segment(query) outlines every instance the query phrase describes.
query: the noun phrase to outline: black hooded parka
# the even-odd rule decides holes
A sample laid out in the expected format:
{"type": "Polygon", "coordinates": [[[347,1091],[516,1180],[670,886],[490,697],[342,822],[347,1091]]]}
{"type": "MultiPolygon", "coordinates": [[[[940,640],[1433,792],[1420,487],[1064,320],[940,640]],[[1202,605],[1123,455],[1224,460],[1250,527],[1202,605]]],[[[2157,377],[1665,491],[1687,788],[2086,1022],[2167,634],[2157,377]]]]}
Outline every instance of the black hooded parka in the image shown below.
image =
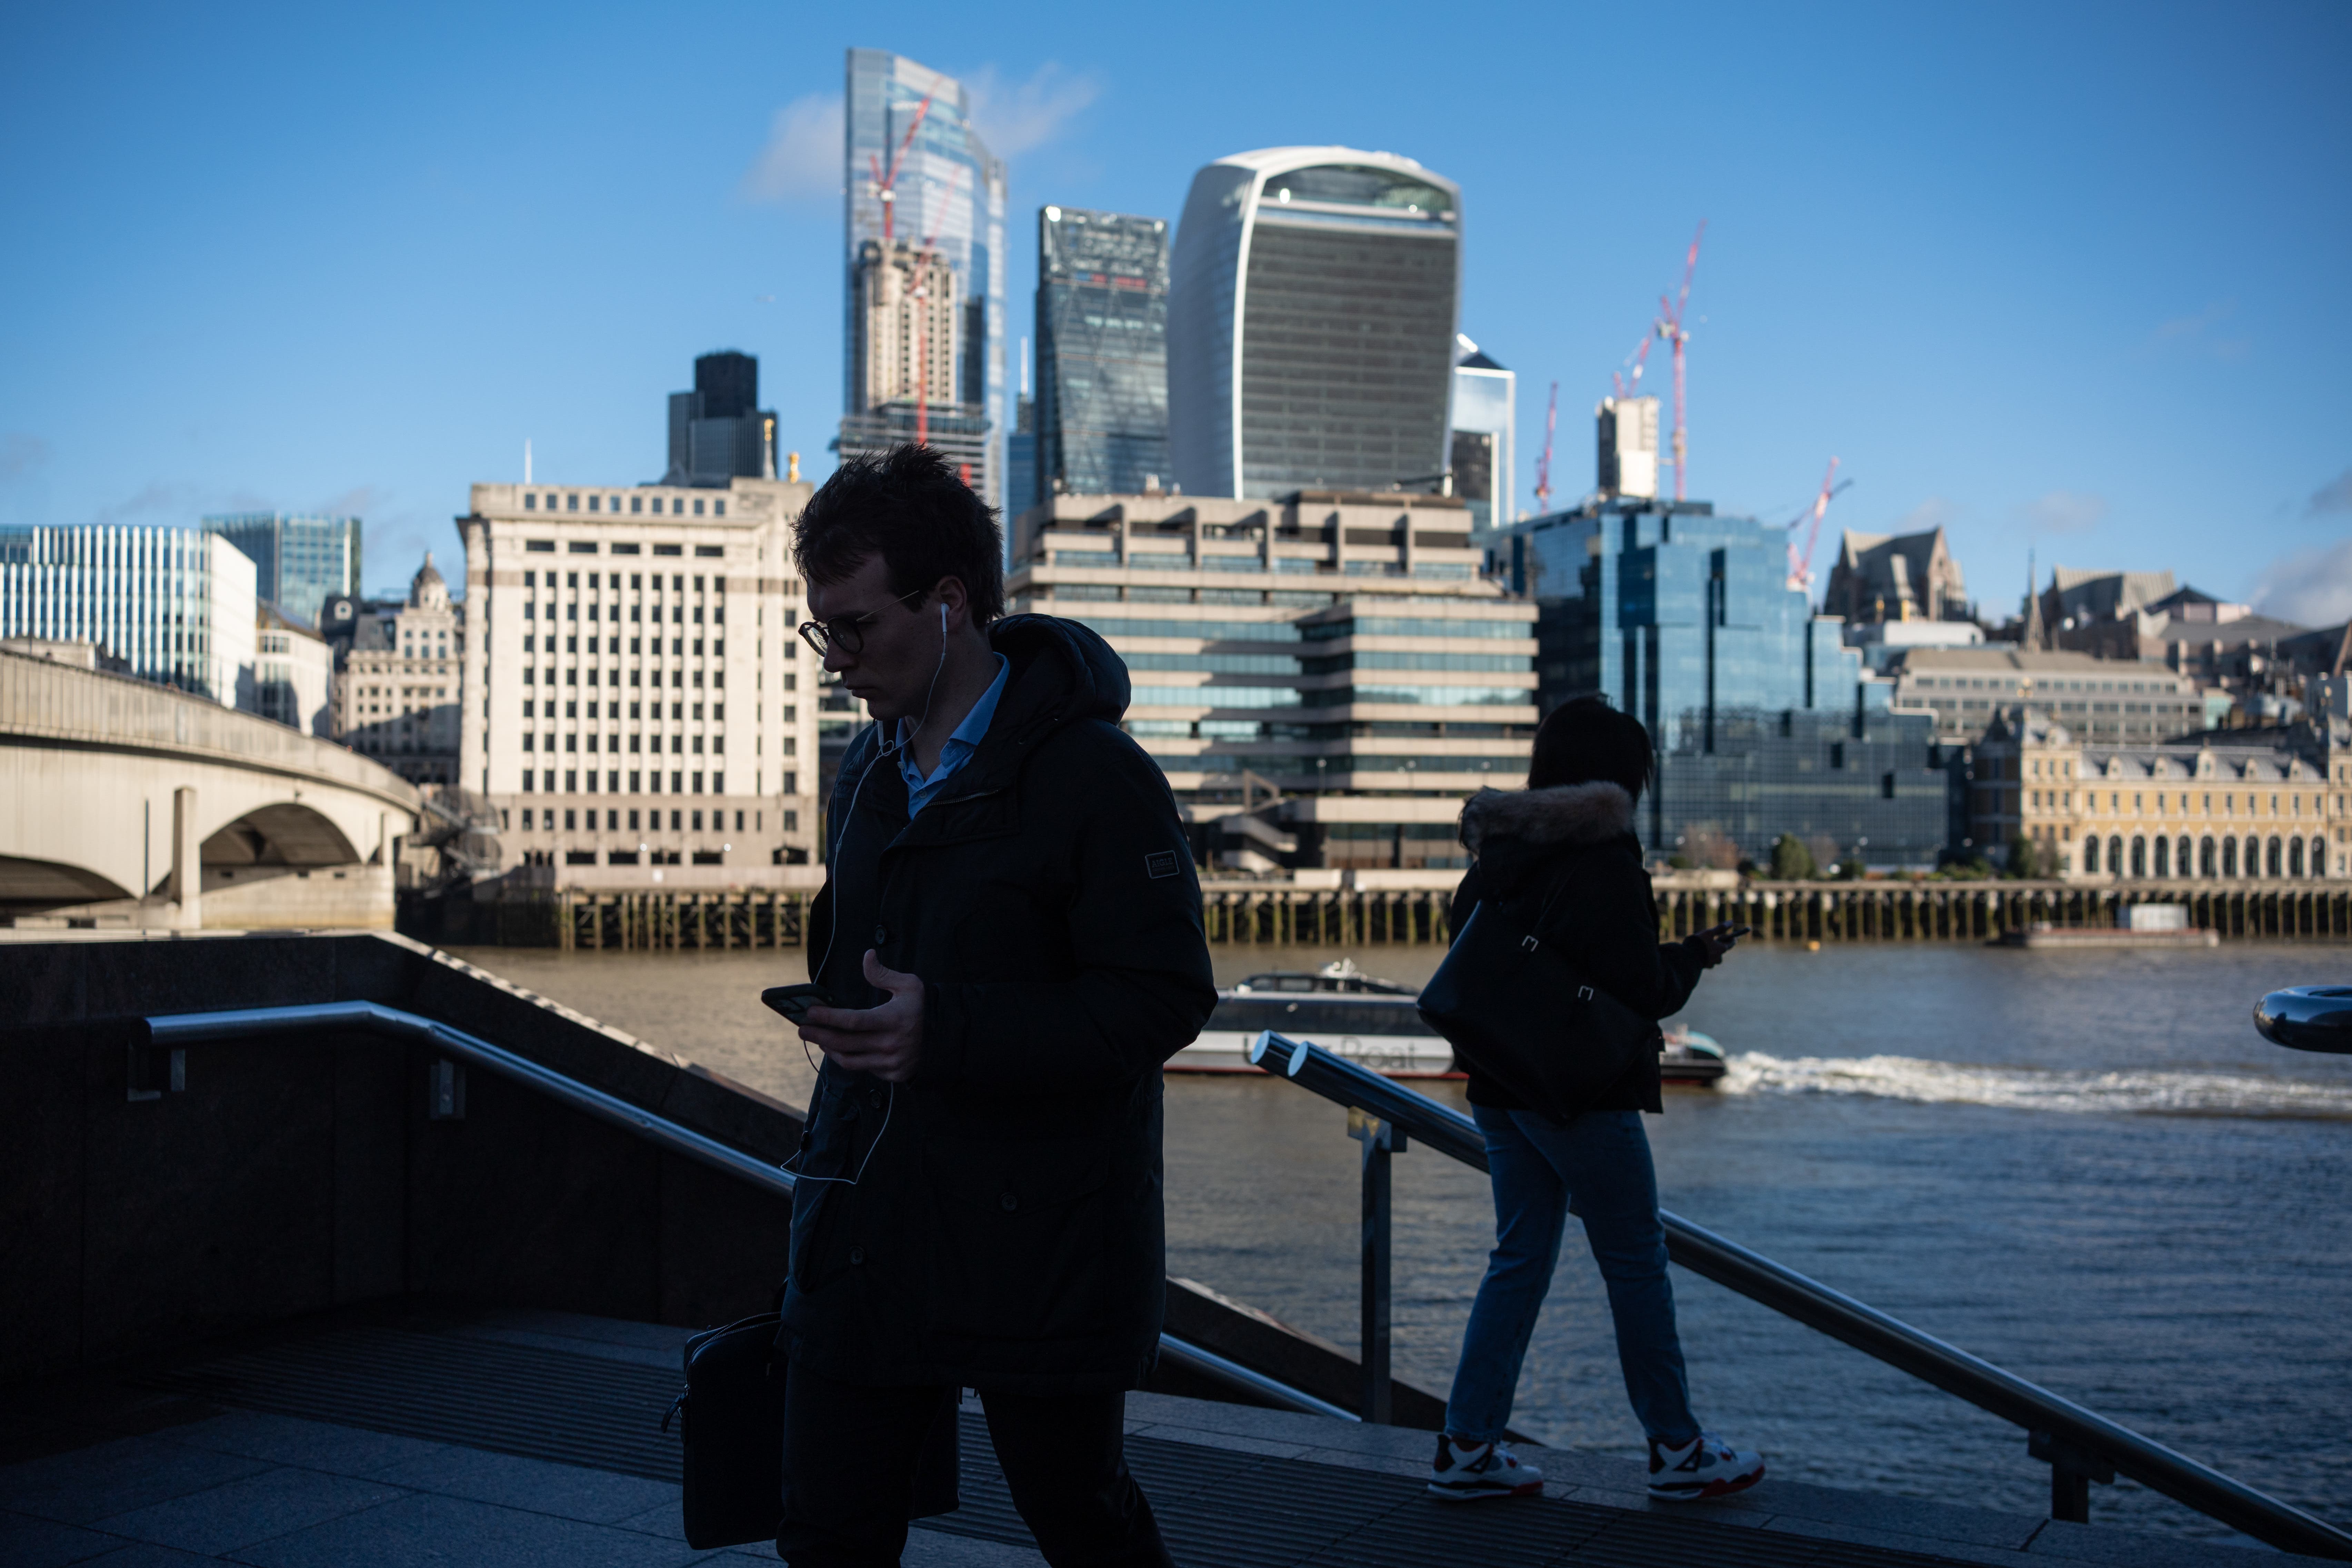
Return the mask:
{"type": "Polygon", "coordinates": [[[1195,1038],[1216,1004],[1197,878],[1179,812],[1160,767],[1117,726],[1130,695],[1125,665],[1098,636],[1075,621],[1020,615],[993,623],[988,637],[1011,668],[994,717],[974,754],[910,823],[906,784],[873,726],[847,749],[827,814],[829,880],[813,905],[806,936],[814,976],[846,1006],[871,1007],[887,999],[863,978],[864,952],[926,983],[922,1046],[913,1077],[898,1085],[824,1066],[799,1159],[784,1321],[795,1363],[865,1385],[954,1384],[1048,1395],[1138,1386],[1155,1359],[1164,1302],[1160,1070],[1165,1060],[1195,1038]]]}

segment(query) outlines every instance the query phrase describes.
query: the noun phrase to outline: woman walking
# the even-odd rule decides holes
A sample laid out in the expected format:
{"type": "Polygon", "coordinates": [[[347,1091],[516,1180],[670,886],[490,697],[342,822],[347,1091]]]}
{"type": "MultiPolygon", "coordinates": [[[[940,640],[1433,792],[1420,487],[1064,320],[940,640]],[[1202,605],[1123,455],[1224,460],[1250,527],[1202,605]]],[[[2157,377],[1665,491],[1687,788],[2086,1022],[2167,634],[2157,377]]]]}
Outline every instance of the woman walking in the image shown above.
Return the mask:
{"type": "MultiPolygon", "coordinates": [[[[1743,1490],[1763,1477],[1763,1459],[1702,1430],[1690,1407],[1650,1152],[1640,1114],[1662,1110],[1655,1044],[1565,1122],[1528,1108],[1472,1066],[1466,1090],[1486,1144],[1496,1216],[1496,1241],[1472,1310],[1428,1489],[1449,1501],[1538,1492],[1543,1478],[1503,1442],[1520,1367],[1556,1265],[1569,1215],[1579,1216],[1606,1286],[1627,1394],[1647,1437],[1650,1495],[1688,1501],[1743,1490]]],[[[1634,805],[1650,780],[1652,748],[1643,725],[1596,697],[1559,708],[1538,729],[1526,791],[1482,790],[1465,805],[1460,834],[1474,860],[1453,901],[1454,930],[1464,930],[1481,900],[1508,901],[1531,914],[1557,891],[1549,927],[1538,934],[1594,984],[1644,1017],[1661,1020],[1682,1008],[1704,970],[1719,963],[1736,939],[1726,925],[1662,946],[1634,822],[1634,805]]]]}

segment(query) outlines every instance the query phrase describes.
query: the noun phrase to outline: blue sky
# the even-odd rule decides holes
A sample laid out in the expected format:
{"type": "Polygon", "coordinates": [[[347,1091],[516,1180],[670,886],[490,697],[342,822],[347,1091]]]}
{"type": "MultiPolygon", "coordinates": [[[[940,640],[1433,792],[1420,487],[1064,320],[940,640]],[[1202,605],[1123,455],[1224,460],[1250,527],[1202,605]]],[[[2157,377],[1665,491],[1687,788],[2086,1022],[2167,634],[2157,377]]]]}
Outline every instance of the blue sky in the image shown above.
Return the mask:
{"type": "Polygon", "coordinates": [[[630,483],[661,469],[664,399],[709,347],[755,352],[785,439],[820,473],[839,397],[841,215],[831,114],[849,45],[895,48],[974,83],[1012,174],[1014,332],[1028,320],[1035,207],[1048,202],[1175,216],[1193,170],[1232,150],[1325,141],[1402,152],[1463,183],[1467,250],[1464,329],[1521,376],[1521,495],[1530,489],[1547,385],[1560,382],[1559,491],[1591,484],[1590,414],[1706,218],[1690,352],[1692,495],[1782,519],[1804,504],[1832,454],[1854,483],[1832,510],[1821,566],[1839,525],[1881,531],[1941,521],[1984,605],[2014,606],[2027,563],[2158,569],[2312,625],[2352,611],[2352,8],[2241,2],[2226,5],[1242,7],[961,6],[15,7],[0,49],[0,521],[184,521],[227,507],[351,508],[368,519],[370,586],[403,584],[426,547],[451,560],[469,481],[518,479],[526,437],[542,479],[630,483]]]}

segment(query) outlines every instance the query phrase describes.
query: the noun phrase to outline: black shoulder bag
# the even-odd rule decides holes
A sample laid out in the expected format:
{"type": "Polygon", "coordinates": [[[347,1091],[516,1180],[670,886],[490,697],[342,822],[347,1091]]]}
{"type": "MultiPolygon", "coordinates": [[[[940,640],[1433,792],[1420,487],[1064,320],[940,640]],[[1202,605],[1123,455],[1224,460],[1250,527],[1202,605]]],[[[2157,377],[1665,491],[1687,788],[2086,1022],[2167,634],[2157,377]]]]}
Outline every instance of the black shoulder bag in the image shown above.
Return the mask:
{"type": "Polygon", "coordinates": [[[1530,924],[1507,904],[1483,899],[1419,998],[1419,1013],[1463,1059],[1513,1097],[1558,1121],[1571,1119],[1620,1078],[1638,1052],[1651,1047],[1658,1026],[1591,982],[1568,957],[1538,934],[1550,929],[1551,910],[1570,884],[1565,879],[1530,924]]]}
{"type": "MultiPolygon", "coordinates": [[[[688,1545],[699,1551],[775,1538],[783,1508],[784,1397],[788,1363],[778,1337],[780,1312],[771,1311],[694,1335],[685,1347],[686,1386],[661,1422],[664,1432],[677,1415],[683,1445],[683,1527],[688,1545]]],[[[950,1399],[922,1442],[916,1459],[912,1518],[954,1511],[959,1506],[959,1426],[955,1403],[950,1399]]]]}

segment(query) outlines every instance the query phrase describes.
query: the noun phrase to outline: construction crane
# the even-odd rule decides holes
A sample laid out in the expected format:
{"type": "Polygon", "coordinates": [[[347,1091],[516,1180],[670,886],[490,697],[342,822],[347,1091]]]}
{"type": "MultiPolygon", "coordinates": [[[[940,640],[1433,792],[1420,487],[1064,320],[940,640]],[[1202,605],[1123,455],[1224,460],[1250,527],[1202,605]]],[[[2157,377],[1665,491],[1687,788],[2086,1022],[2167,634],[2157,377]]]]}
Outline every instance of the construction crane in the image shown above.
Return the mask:
{"type": "Polygon", "coordinates": [[[887,174],[876,154],[869,153],[869,166],[872,172],[877,198],[882,208],[882,240],[887,250],[894,236],[895,188],[908,153],[928,112],[932,97],[927,94],[921,100],[906,134],[896,152],[887,174]]]}
{"type": "Polygon", "coordinates": [[[1645,331],[1635,350],[1627,356],[1624,365],[1630,367],[1630,375],[1622,369],[1612,371],[1612,395],[1616,399],[1622,400],[1636,395],[1643,371],[1646,355],[1658,335],[1654,331],[1645,331]]]}
{"type": "Polygon", "coordinates": [[[1547,416],[1544,445],[1538,462],[1534,489],[1539,514],[1549,512],[1549,497],[1552,492],[1549,475],[1557,420],[1558,382],[1551,383],[1547,416]]]}
{"type": "Polygon", "coordinates": [[[1690,334],[1684,319],[1706,224],[1702,218],[1687,254],[1685,268],[1679,293],[1671,302],[1663,294],[1660,299],[1661,313],[1656,323],[1656,336],[1672,342],[1675,388],[1672,448],[1675,468],[1675,500],[1685,500],[1687,449],[1685,413],[1685,348],[1690,334]]]}
{"type": "Polygon", "coordinates": [[[1822,522],[1833,498],[1853,484],[1851,479],[1840,484],[1835,479],[1840,459],[1832,456],[1822,487],[1814,501],[1788,524],[1788,587],[1811,594],[1814,579],[1811,564],[1819,537],[1822,522]],[[1795,530],[1810,517],[1811,525],[1801,556],[1796,547],[1795,530]]]}

